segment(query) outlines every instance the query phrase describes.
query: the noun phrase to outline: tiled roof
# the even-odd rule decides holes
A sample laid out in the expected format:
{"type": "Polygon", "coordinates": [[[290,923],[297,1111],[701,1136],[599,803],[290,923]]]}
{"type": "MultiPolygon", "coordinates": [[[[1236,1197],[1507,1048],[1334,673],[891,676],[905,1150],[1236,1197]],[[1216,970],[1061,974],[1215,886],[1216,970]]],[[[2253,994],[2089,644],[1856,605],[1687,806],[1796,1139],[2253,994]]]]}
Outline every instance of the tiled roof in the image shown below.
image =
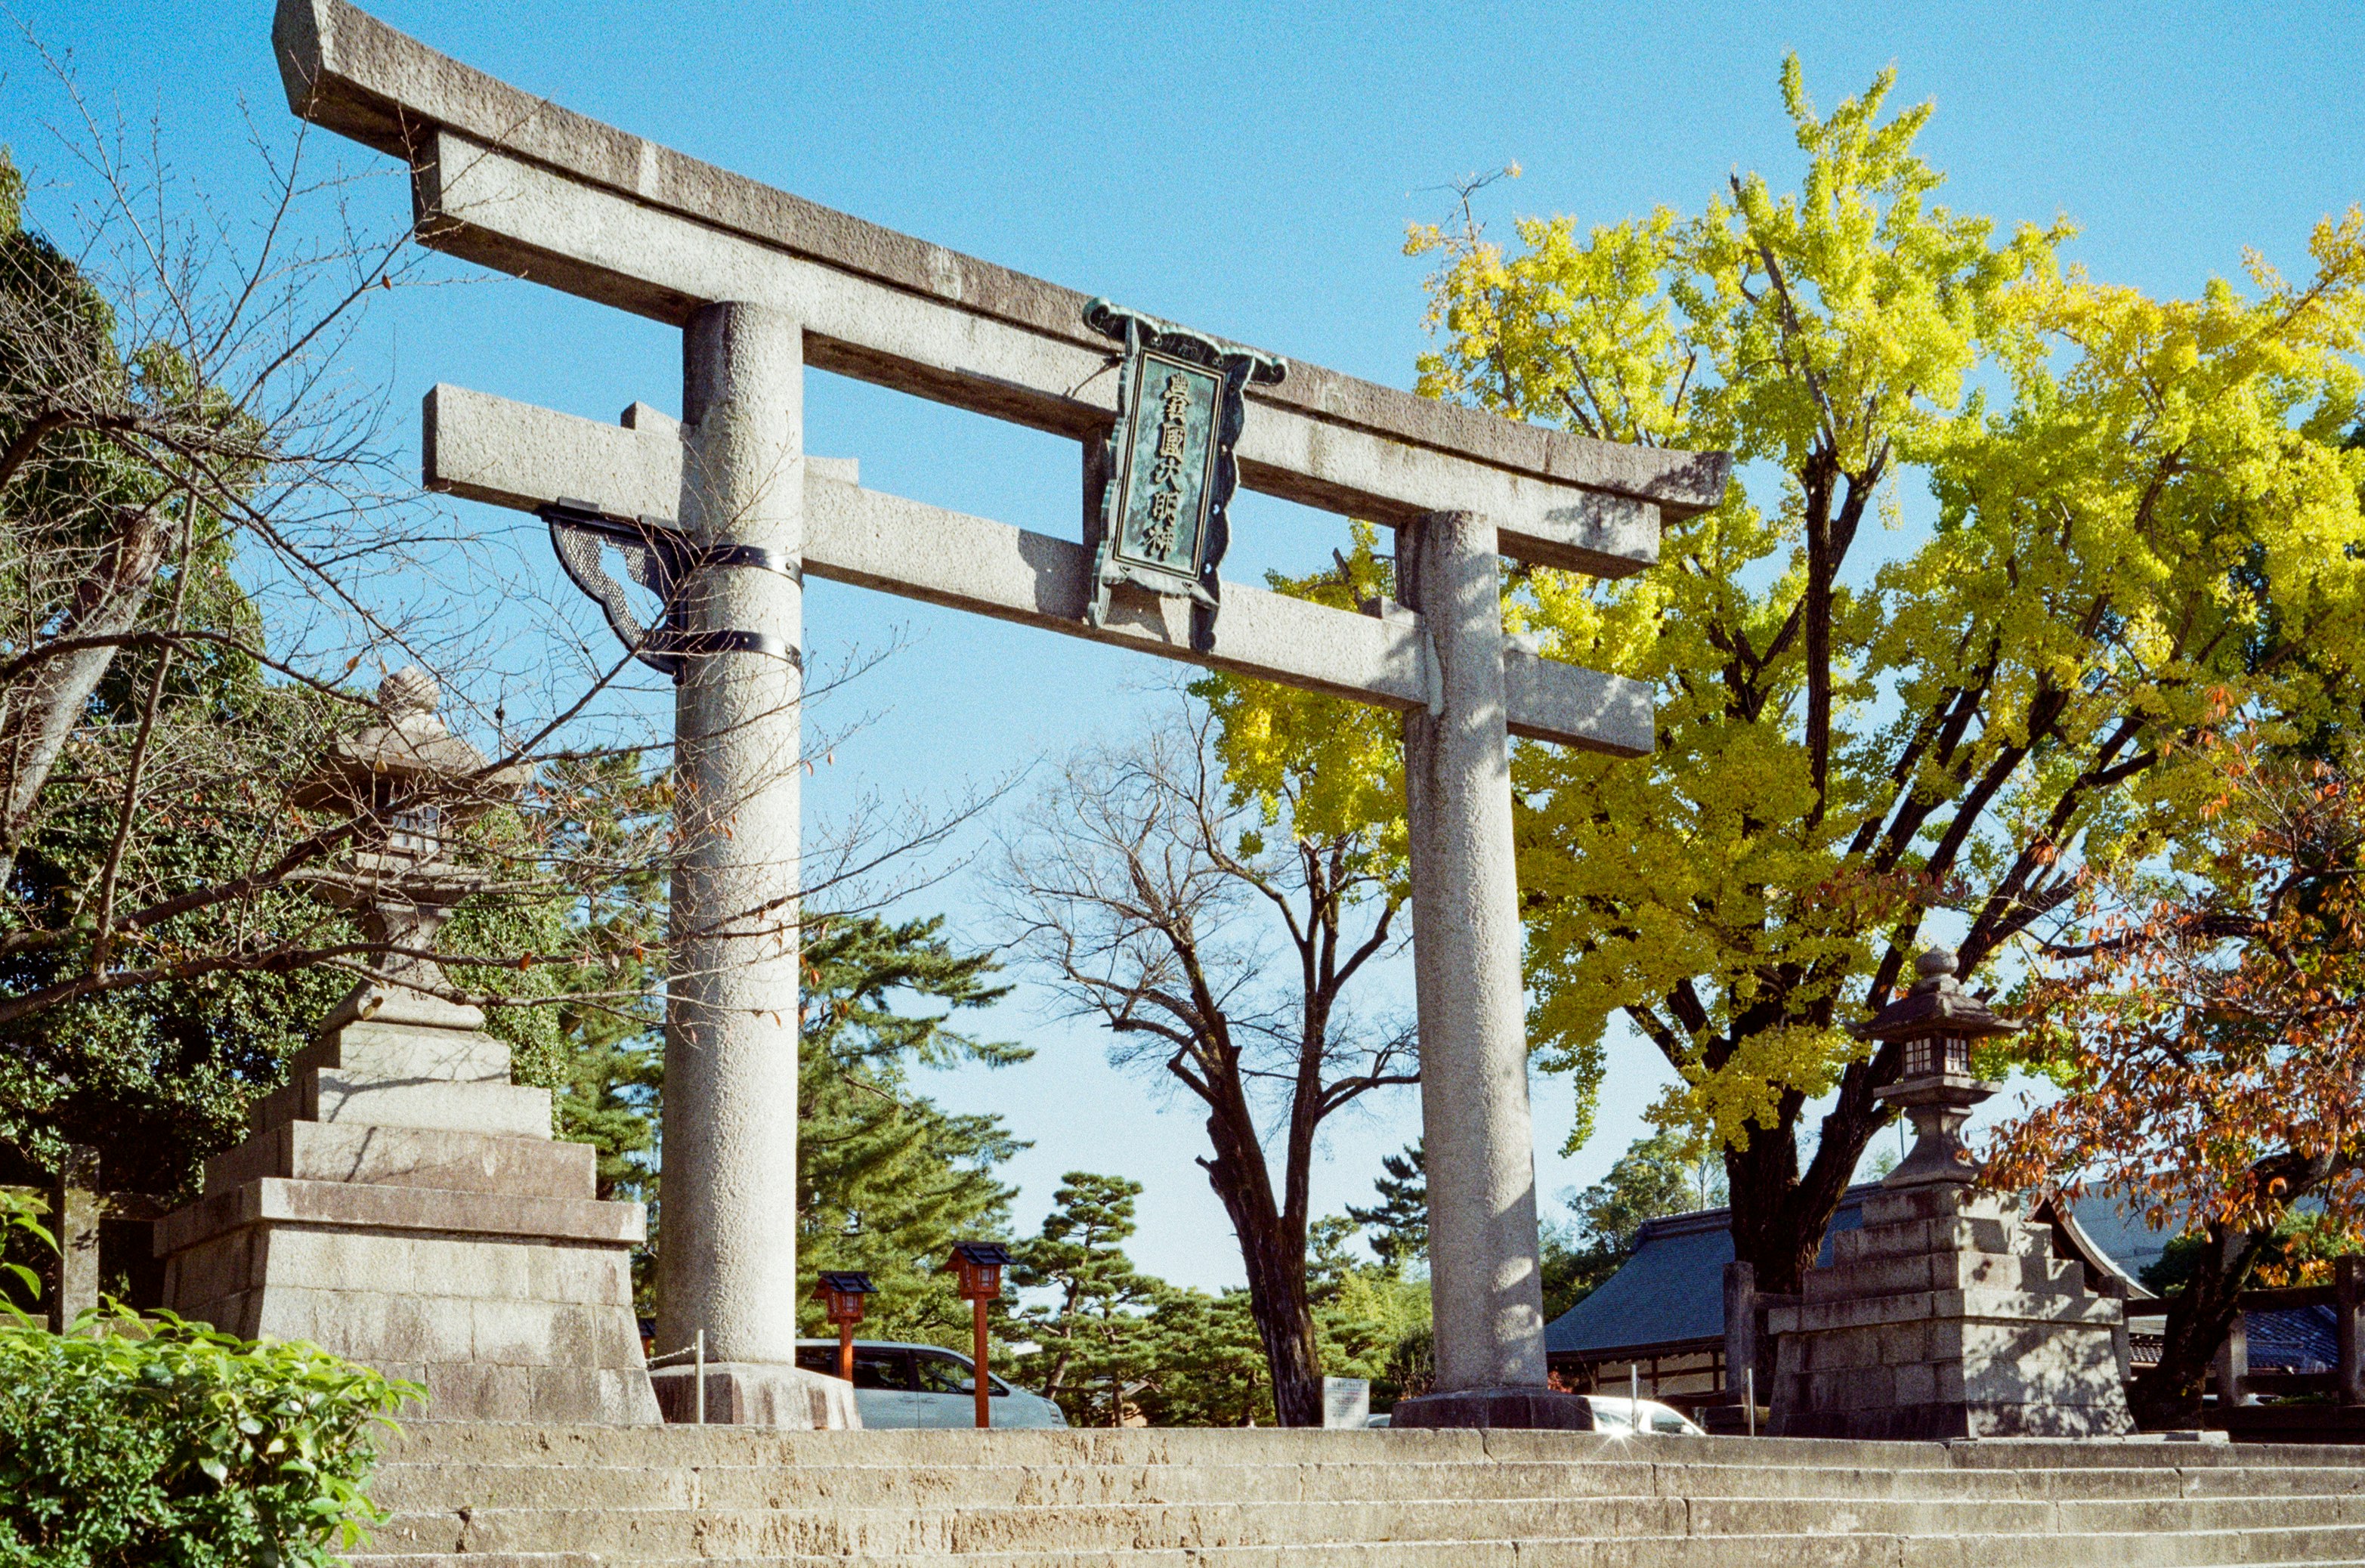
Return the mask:
{"type": "MultiPolygon", "coordinates": [[[[1614,1275],[1546,1327],[1547,1354],[1581,1356],[1674,1341],[1720,1338],[1723,1330],[1722,1277],[1724,1266],[1733,1260],[1729,1209],[1721,1207],[1648,1221],[1639,1229],[1634,1255],[1614,1275]]],[[[1874,1189],[1868,1185],[1849,1189],[1827,1230],[1820,1262],[1829,1262],[1832,1233],[1861,1226],[1860,1201],[1874,1189]]]]}

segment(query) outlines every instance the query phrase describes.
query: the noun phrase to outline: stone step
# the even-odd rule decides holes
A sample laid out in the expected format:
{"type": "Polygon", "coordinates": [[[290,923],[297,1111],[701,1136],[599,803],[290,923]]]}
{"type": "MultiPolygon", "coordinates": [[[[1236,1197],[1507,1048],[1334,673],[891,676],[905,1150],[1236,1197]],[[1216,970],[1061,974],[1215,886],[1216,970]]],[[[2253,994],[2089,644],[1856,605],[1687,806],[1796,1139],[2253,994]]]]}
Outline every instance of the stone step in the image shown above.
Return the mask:
{"type": "Polygon", "coordinates": [[[1332,1468],[1395,1472],[1407,1466],[1493,1468],[1529,1464],[1596,1469],[1648,1466],[1690,1475],[1686,1486],[1724,1491],[1754,1485],[1785,1488],[1852,1473],[1887,1486],[1959,1476],[2054,1496],[2091,1475],[2099,1485],[2155,1487],[2275,1486],[2292,1479],[2316,1492],[2365,1487],[2365,1449],[2336,1446],[2259,1446],[2149,1441],[1997,1442],[1954,1445],[1732,1438],[1612,1437],[1597,1434],[1397,1430],[1152,1429],[773,1431],[720,1426],[620,1429],[586,1426],[429,1421],[409,1423],[381,1450],[387,1466],[465,1464],[551,1468],[787,1467],[802,1475],[866,1471],[1018,1471],[1171,1474],[1184,1471],[1332,1468]]]}
{"type": "Polygon", "coordinates": [[[2304,1527],[2365,1529],[2365,1497],[2346,1494],[2327,1496],[2292,1495],[2199,1497],[2178,1500],[2066,1500],[2055,1506],[2054,1529],[2077,1534],[2172,1533],[2193,1530],[2238,1531],[2304,1527]]]}
{"type": "Polygon", "coordinates": [[[1833,1533],[1904,1538],[2103,1537],[2117,1539],[2309,1530],[2365,1533],[2365,1501],[2353,1497],[2207,1500],[2184,1503],[2058,1505],[2029,1501],[1801,1499],[1690,1499],[1676,1496],[1596,1496],[1582,1498],[1410,1500],[1373,1498],[1328,1502],[786,1508],[627,1506],[553,1508],[476,1507],[398,1516],[379,1534],[380,1547],[451,1552],[577,1551],[633,1558],[723,1551],[739,1554],[904,1555],[1095,1550],[1114,1540],[1142,1549],[1317,1544],[1357,1540],[1454,1543],[1472,1539],[1522,1540],[1576,1535],[1622,1540],[1643,1536],[1816,1538],[1833,1533]]]}
{"type": "Polygon", "coordinates": [[[2302,1468],[2184,1473],[2172,1470],[1937,1471],[1620,1462],[1361,1462],[1125,1466],[930,1465],[532,1465],[396,1462],[383,1466],[372,1494],[388,1507],[486,1506],[582,1507],[627,1497],[643,1506],[747,1507],[1339,1501],[1394,1494],[1417,1498],[1579,1498],[1605,1495],[1675,1495],[1695,1498],[2170,1502],[2188,1496],[2353,1495],[2365,1489],[2365,1471],[2302,1468]]]}
{"type": "Polygon", "coordinates": [[[1819,1564],[1837,1568],[2200,1568],[2205,1564],[2365,1562],[2365,1451],[2326,1447],[2274,1449],[2154,1442],[1905,1444],[1736,1439],[1614,1439],[1597,1434],[1413,1431],[782,1432],[716,1428],[649,1428],[421,1421],[390,1442],[375,1495],[399,1516],[355,1562],[372,1568],[667,1568],[971,1562],[982,1568],[1078,1568],[1086,1563],[1156,1568],[1534,1568],[1544,1563],[1660,1568],[1819,1564]]]}
{"type": "MultiPolygon", "coordinates": [[[[1872,1533],[1790,1535],[1474,1538],[1453,1543],[1452,1568],[2291,1568],[2365,1562],[2365,1529],[2304,1529],[2074,1537],[2054,1535],[1902,1537],[1872,1533]]],[[[978,1568],[1437,1568],[1438,1543],[1363,1540],[1286,1546],[1142,1547],[1116,1542],[1095,1550],[963,1553],[960,1560],[978,1568]]],[[[577,1552],[405,1553],[374,1549],[349,1558],[353,1568],[916,1568],[947,1561],[942,1554],[804,1553],[617,1557],[577,1552]]]]}
{"type": "Polygon", "coordinates": [[[255,1103],[250,1113],[250,1132],[261,1134],[294,1121],[350,1123],[548,1137],[552,1129],[550,1091],[500,1081],[452,1082],[339,1068],[311,1068],[294,1072],[289,1082],[255,1103]]]}
{"type": "Polygon", "coordinates": [[[1350,1501],[1390,1493],[1422,1498],[1484,1499],[1649,1495],[1653,1489],[1653,1468],[1646,1464],[1464,1464],[1094,1467],[964,1466],[930,1467],[723,1465],[701,1467],[420,1465],[396,1462],[382,1469],[370,1493],[383,1506],[404,1510],[469,1506],[555,1508],[595,1506],[623,1497],[644,1506],[775,1508],[841,1506],[941,1506],[1350,1501]]]}
{"type": "Polygon", "coordinates": [[[596,1188],[596,1152],[589,1145],[553,1141],[543,1128],[529,1136],[380,1126],[353,1122],[287,1121],[206,1162],[206,1193],[210,1195],[236,1189],[248,1182],[269,1177],[588,1201],[596,1188]]]}
{"type": "Polygon", "coordinates": [[[1069,1428],[1052,1430],[887,1429],[813,1432],[720,1426],[678,1426],[639,1431],[581,1426],[427,1420],[410,1424],[383,1450],[388,1462],[424,1462],[461,1460],[489,1463],[878,1465],[1168,1465],[1628,1461],[1752,1468],[2071,1472],[2091,1469],[2284,1469],[2298,1465],[2365,1470],[2365,1450],[2326,1445],[2273,1447],[2153,1441],[2004,1441],[1953,1445],[1732,1437],[1676,1437],[1467,1429],[1069,1428]]]}
{"type": "MultiPolygon", "coordinates": [[[[1416,1540],[1437,1543],[1465,1539],[1544,1535],[1568,1530],[1566,1503],[1418,1503],[1361,1501],[1342,1504],[1132,1504],[1028,1507],[737,1509],[610,1506],[600,1509],[479,1508],[431,1515],[400,1514],[375,1533],[375,1549],[447,1552],[573,1551],[613,1556],[621,1560],[716,1553],[734,1555],[939,1555],[978,1552],[1095,1550],[1113,1540],[1140,1549],[1314,1543],[1359,1540],[1416,1540]]],[[[1630,1536],[1687,1533],[1681,1499],[1588,1497],[1581,1505],[1585,1532],[1630,1536]]]]}

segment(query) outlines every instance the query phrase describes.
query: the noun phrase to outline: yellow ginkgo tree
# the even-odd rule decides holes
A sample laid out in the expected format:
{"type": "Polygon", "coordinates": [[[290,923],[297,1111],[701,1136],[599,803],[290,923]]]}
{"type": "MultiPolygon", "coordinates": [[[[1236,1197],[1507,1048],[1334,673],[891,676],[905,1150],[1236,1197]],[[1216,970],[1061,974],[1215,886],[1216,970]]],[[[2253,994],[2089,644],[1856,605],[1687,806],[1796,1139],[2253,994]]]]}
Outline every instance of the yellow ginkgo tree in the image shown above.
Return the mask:
{"type": "MultiPolygon", "coordinates": [[[[2153,853],[2207,788],[2195,736],[2230,712],[2317,725],[2358,717],[2365,454],[2353,449],[2365,316],[2365,220],[2355,211],[2315,231],[2310,276],[2293,283],[2248,256],[2246,284],[2213,282],[2196,300],[2158,300],[2065,265],[2066,224],[2010,233],[1933,201],[1942,176],[1914,151],[1930,106],[1887,112],[1892,74],[1821,117],[1790,60],[1781,83],[1807,172],[1795,192],[1741,176],[1693,218],[1667,212],[1582,233],[1570,219],[1524,220],[1508,250],[1474,224],[1414,230],[1408,249],[1438,257],[1422,391],[1612,440],[1733,452],[1737,475],[1721,506],[1666,531],[1658,566],[1620,583],[1515,567],[1505,610],[1556,656],[1648,681],[1657,695],[1656,751],[1636,761],[1526,745],[1515,759],[1534,1041],[1545,1067],[1576,1075],[1589,1106],[1608,1028],[1621,1016],[1665,1055],[1682,1080],[1655,1114],[1724,1148],[1737,1249],[1767,1289],[1794,1290],[1883,1112],[1871,1096],[1880,1068],[1844,1029],[1889,998],[1921,946],[1948,937],[1967,978],[2068,912],[2080,869],[2153,853]],[[1833,1096],[1802,1164],[1800,1122],[1833,1096]]],[[[1234,741],[1271,734],[1247,700],[1225,714],[1234,741]]]]}

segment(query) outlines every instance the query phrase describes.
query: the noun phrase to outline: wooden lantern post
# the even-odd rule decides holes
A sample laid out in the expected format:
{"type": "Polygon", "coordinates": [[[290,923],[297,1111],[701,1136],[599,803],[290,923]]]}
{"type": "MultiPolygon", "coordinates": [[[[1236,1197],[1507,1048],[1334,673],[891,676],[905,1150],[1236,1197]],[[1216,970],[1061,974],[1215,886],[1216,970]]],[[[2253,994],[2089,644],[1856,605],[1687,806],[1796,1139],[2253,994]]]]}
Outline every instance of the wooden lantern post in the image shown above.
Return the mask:
{"type": "Polygon", "coordinates": [[[866,1271],[824,1271],[819,1274],[814,1298],[824,1303],[828,1321],[838,1328],[838,1377],[850,1383],[853,1377],[854,1329],[864,1318],[866,1296],[877,1290],[866,1271]]]}
{"type": "Polygon", "coordinates": [[[1006,1249],[998,1244],[984,1242],[956,1242],[948,1263],[958,1273],[960,1296],[972,1303],[974,1316],[973,1384],[975,1402],[975,1426],[981,1429],[991,1428],[989,1363],[988,1304],[1002,1294],[1002,1269],[1012,1260],[1006,1249]]]}

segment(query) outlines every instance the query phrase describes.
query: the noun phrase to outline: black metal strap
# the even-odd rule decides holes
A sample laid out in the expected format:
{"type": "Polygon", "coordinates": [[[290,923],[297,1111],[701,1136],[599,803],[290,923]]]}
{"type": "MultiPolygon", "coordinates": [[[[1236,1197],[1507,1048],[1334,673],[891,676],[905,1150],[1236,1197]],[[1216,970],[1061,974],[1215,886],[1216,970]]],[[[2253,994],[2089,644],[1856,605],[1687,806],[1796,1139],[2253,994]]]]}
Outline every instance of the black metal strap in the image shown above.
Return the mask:
{"type": "Polygon", "coordinates": [[[765,633],[732,630],[692,632],[668,630],[659,633],[657,640],[664,653],[683,657],[701,657],[727,653],[751,653],[783,659],[802,673],[801,651],[781,639],[765,633]]]}
{"type": "Polygon", "coordinates": [[[701,546],[690,539],[674,520],[645,514],[627,518],[575,498],[562,497],[535,510],[545,521],[592,532],[622,543],[640,544],[657,553],[674,582],[704,566],[723,566],[770,570],[802,584],[801,560],[767,546],[727,543],[701,546]]]}
{"type": "Polygon", "coordinates": [[[678,681],[685,659],[746,652],[783,659],[802,673],[801,651],[781,638],[762,632],[720,629],[694,633],[678,625],[679,585],[695,570],[709,565],[771,570],[801,583],[801,564],[780,552],[749,543],[695,546],[671,521],[645,516],[628,519],[577,498],[562,498],[535,510],[547,524],[562,565],[579,588],[600,604],[621,642],[639,659],[678,681]],[[628,575],[654,593],[665,606],[665,624],[645,629],[633,613],[622,588],[601,568],[599,557],[603,545],[616,548],[625,559],[628,575]]]}
{"type": "Polygon", "coordinates": [[[690,552],[695,565],[737,566],[768,570],[789,577],[801,585],[803,577],[801,561],[768,547],[747,544],[719,544],[690,552]]]}

